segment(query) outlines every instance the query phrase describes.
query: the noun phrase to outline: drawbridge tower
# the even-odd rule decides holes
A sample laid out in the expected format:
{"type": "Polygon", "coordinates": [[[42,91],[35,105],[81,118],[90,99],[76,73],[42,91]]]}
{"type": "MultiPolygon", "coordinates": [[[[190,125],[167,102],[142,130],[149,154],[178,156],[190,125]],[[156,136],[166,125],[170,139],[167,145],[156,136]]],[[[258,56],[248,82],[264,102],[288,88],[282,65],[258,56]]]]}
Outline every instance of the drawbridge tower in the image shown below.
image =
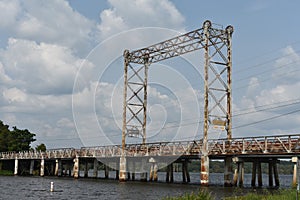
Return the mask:
{"type": "Polygon", "coordinates": [[[146,144],[147,102],[147,93],[148,71],[151,64],[167,59],[185,54],[194,51],[202,49],[204,57],[204,63],[199,62],[199,68],[204,66],[204,120],[201,161],[201,185],[208,185],[209,175],[209,167],[208,148],[207,144],[209,132],[214,128],[218,128],[226,131],[228,140],[232,139],[231,100],[232,102],[231,81],[232,55],[232,39],[233,27],[230,25],[225,28],[216,27],[208,20],[203,23],[201,28],[147,47],[133,51],[125,50],[123,55],[124,57],[124,86],[122,138],[122,155],[120,159],[120,166],[119,181],[125,181],[126,177],[126,137],[136,136],[142,139],[142,144],[146,144]]]}

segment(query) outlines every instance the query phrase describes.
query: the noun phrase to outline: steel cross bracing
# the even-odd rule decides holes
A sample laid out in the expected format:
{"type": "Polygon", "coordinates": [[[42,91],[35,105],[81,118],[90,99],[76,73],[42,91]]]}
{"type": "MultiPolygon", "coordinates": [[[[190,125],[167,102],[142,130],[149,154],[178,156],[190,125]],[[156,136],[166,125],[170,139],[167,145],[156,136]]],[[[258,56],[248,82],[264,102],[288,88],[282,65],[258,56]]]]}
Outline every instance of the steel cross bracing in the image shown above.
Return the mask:
{"type": "MultiPolygon", "coordinates": [[[[275,156],[279,158],[290,157],[294,155],[299,155],[300,151],[300,134],[296,135],[261,136],[255,137],[233,138],[229,141],[226,139],[222,139],[208,140],[208,155],[211,156],[220,157],[228,155],[237,156],[257,155],[258,156],[275,156]]],[[[51,149],[44,152],[38,151],[6,152],[0,152],[0,160],[25,159],[72,159],[76,157],[87,158],[87,157],[100,159],[111,158],[118,158],[122,156],[122,149],[121,145],[113,145],[109,146],[83,147],[80,149],[68,148],[70,149],[51,149]]],[[[148,143],[144,144],[130,144],[126,145],[126,156],[129,157],[174,156],[179,157],[177,156],[193,157],[198,158],[202,153],[202,149],[203,143],[201,139],[196,141],[187,141],[165,142],[148,143]]]]}
{"type": "Polygon", "coordinates": [[[126,140],[126,136],[131,136],[142,137],[142,144],[146,143],[147,104],[147,93],[148,71],[150,64],[174,57],[182,55],[196,50],[203,49],[204,53],[204,121],[201,162],[201,184],[208,184],[209,165],[208,154],[208,135],[214,128],[218,128],[222,130],[226,130],[228,140],[232,139],[231,132],[231,64],[231,38],[233,31],[233,27],[228,25],[225,30],[213,27],[211,22],[207,20],[203,23],[203,27],[199,29],[190,32],[153,45],[148,47],[133,51],[125,50],[123,55],[124,57],[124,88],[122,142],[122,155],[120,159],[120,170],[119,181],[126,181],[126,157],[125,153],[126,140]]]}
{"type": "Polygon", "coordinates": [[[231,139],[231,36],[233,32],[233,27],[229,25],[226,29],[214,28],[211,22],[207,20],[203,23],[203,27],[201,28],[173,38],[141,49],[130,52],[127,50],[124,51],[124,91],[123,114],[122,147],[126,145],[125,136],[136,136],[142,137],[144,144],[146,140],[147,101],[147,89],[148,69],[151,63],[158,62],[170,58],[182,55],[196,50],[203,49],[205,54],[205,61],[204,66],[205,70],[204,119],[204,140],[207,140],[207,136],[210,129],[210,125],[217,126],[226,129],[228,139],[231,139]]]}

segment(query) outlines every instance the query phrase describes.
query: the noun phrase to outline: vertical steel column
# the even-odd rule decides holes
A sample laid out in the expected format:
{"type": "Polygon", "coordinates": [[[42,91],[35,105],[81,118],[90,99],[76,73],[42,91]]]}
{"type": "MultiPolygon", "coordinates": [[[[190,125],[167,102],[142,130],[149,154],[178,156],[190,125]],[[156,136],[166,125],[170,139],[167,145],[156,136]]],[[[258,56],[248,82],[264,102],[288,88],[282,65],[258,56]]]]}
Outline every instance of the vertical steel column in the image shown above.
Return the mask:
{"type": "Polygon", "coordinates": [[[128,75],[129,54],[129,50],[124,50],[124,55],[123,53],[124,61],[124,79],[123,104],[123,117],[122,136],[122,151],[120,159],[120,162],[119,181],[125,181],[126,179],[126,166],[125,149],[126,145],[125,141],[126,135],[126,118],[127,100],[127,91],[128,79],[127,75],[128,75]]]}
{"type": "Polygon", "coordinates": [[[232,39],[233,27],[231,26],[227,26],[226,30],[227,38],[227,57],[228,61],[227,66],[227,87],[228,85],[227,92],[227,117],[226,115],[227,121],[227,139],[230,140],[232,139],[232,110],[231,112],[232,104],[231,106],[232,98],[232,83],[231,79],[232,63],[232,44],[231,46],[232,39]]]}
{"type": "Polygon", "coordinates": [[[204,47],[205,54],[204,79],[204,123],[203,142],[201,160],[201,172],[200,179],[201,185],[208,186],[209,182],[209,166],[208,147],[207,145],[208,139],[208,94],[209,90],[208,85],[208,77],[209,57],[209,33],[208,29],[212,26],[210,21],[205,21],[203,25],[204,31],[205,43],[204,41],[205,46],[204,47]]]}
{"type": "Polygon", "coordinates": [[[146,130],[147,114],[147,92],[148,76],[148,72],[149,64],[148,59],[149,61],[149,55],[147,55],[144,59],[144,85],[143,83],[144,90],[144,94],[143,111],[144,111],[143,116],[143,123],[142,127],[143,131],[143,136],[142,136],[143,138],[142,143],[145,144],[146,142],[146,130]]]}

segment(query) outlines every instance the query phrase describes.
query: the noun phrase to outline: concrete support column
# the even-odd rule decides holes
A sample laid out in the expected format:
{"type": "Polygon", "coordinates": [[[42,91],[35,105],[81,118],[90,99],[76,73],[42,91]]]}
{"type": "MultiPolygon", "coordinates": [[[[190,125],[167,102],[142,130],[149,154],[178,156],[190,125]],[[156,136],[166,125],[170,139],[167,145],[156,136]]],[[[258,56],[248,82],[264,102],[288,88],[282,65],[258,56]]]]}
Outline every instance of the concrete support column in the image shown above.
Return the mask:
{"type": "Polygon", "coordinates": [[[45,165],[44,167],[45,164],[43,156],[41,159],[40,168],[40,176],[43,177],[44,175],[44,169],[45,165]]]}
{"type": "Polygon", "coordinates": [[[93,177],[96,178],[98,177],[98,160],[96,159],[94,159],[93,170],[93,177]]]}
{"type": "Polygon", "coordinates": [[[124,154],[120,157],[120,166],[119,177],[119,181],[122,181],[120,182],[126,181],[126,158],[124,154]]]}
{"type": "Polygon", "coordinates": [[[293,187],[297,187],[297,169],[298,157],[292,157],[292,162],[294,163],[293,176],[292,185],[293,187]]]}
{"type": "Polygon", "coordinates": [[[174,172],[173,164],[172,162],[169,166],[169,170],[170,182],[173,183],[174,181],[174,177],[173,170],[174,172]]]}
{"type": "Polygon", "coordinates": [[[156,183],[158,180],[158,173],[157,175],[158,169],[158,164],[156,163],[154,163],[153,170],[153,179],[156,183]]]}
{"type": "Polygon", "coordinates": [[[15,158],[14,172],[14,175],[18,175],[18,160],[19,159],[15,158]]]}
{"type": "Polygon", "coordinates": [[[77,155],[76,158],[72,161],[74,162],[73,173],[73,177],[75,178],[79,178],[79,158],[77,155]]]}
{"type": "Polygon", "coordinates": [[[244,182],[244,162],[241,162],[239,165],[239,186],[242,187],[244,182]]]}
{"type": "Polygon", "coordinates": [[[33,175],[34,165],[34,160],[31,160],[30,163],[30,167],[29,174],[32,175],[33,175]]]}
{"type": "Polygon", "coordinates": [[[257,168],[258,172],[257,171],[258,175],[257,173],[258,177],[258,185],[260,188],[263,184],[262,183],[262,172],[261,167],[261,163],[260,160],[257,164],[257,168]]]}
{"type": "MultiPolygon", "coordinates": [[[[120,174],[119,170],[116,169],[116,178],[114,179],[119,180],[119,172],[120,174]]],[[[126,176],[126,173],[125,174],[126,176]]]]}
{"type": "Polygon", "coordinates": [[[209,184],[209,158],[207,154],[203,154],[201,157],[201,169],[200,182],[202,186],[208,186],[209,184]]]}
{"type": "Polygon", "coordinates": [[[239,168],[240,170],[239,163],[240,165],[239,160],[239,158],[237,157],[233,157],[232,160],[236,165],[236,169],[234,170],[234,174],[232,184],[233,186],[237,186],[238,180],[239,168]]]}
{"type": "Polygon", "coordinates": [[[182,162],[182,179],[183,183],[186,183],[187,182],[186,179],[185,164],[185,162],[182,162]]]}
{"type": "MultiPolygon", "coordinates": [[[[239,166],[238,165],[237,167],[234,171],[233,183],[232,184],[233,186],[237,186],[238,179],[238,175],[239,171],[237,170],[239,170],[239,166]]],[[[239,163],[237,164],[239,165],[239,163]]]]}
{"type": "Polygon", "coordinates": [[[190,182],[190,176],[188,170],[188,162],[186,159],[183,163],[182,161],[182,173],[183,183],[190,182]]]}
{"type": "Polygon", "coordinates": [[[140,181],[147,182],[147,175],[148,175],[146,167],[146,163],[147,161],[143,159],[141,162],[141,168],[140,181]]]}
{"type": "Polygon", "coordinates": [[[84,167],[84,178],[87,178],[88,176],[88,162],[86,159],[84,167]]]}
{"type": "Polygon", "coordinates": [[[132,173],[132,177],[131,175],[132,180],[135,180],[135,161],[133,161],[132,166],[133,164],[132,173]]]}
{"type": "Polygon", "coordinates": [[[108,179],[109,177],[109,168],[106,164],[104,167],[105,173],[105,179],[108,179]]]}
{"type": "Polygon", "coordinates": [[[269,182],[269,186],[272,187],[273,185],[273,162],[271,161],[270,160],[268,164],[268,168],[269,182]]]}
{"type": "Polygon", "coordinates": [[[273,167],[274,176],[275,180],[275,186],[278,187],[280,186],[279,179],[278,171],[277,166],[277,160],[274,160],[273,167]]]}
{"type": "Polygon", "coordinates": [[[54,175],[57,176],[61,176],[62,174],[61,175],[62,171],[62,164],[61,160],[57,159],[56,158],[55,165],[55,170],[54,175]]]}
{"type": "Polygon", "coordinates": [[[254,161],[252,163],[252,176],[251,185],[253,188],[256,184],[256,173],[257,163],[258,162],[254,161]]]}
{"type": "Polygon", "coordinates": [[[68,169],[68,174],[69,172],[68,176],[71,177],[72,175],[72,168],[71,164],[69,164],[67,165],[68,169]]]}
{"type": "Polygon", "coordinates": [[[151,164],[150,168],[149,181],[157,181],[157,164],[155,159],[151,157],[149,160],[150,165],[151,164]]]}
{"type": "Polygon", "coordinates": [[[225,187],[229,187],[232,186],[232,181],[231,183],[232,177],[232,158],[230,157],[226,157],[224,160],[224,168],[225,166],[224,173],[224,185],[225,187]]]}
{"type": "Polygon", "coordinates": [[[153,176],[154,168],[154,164],[152,163],[150,167],[149,180],[149,181],[153,181],[153,176]]]}

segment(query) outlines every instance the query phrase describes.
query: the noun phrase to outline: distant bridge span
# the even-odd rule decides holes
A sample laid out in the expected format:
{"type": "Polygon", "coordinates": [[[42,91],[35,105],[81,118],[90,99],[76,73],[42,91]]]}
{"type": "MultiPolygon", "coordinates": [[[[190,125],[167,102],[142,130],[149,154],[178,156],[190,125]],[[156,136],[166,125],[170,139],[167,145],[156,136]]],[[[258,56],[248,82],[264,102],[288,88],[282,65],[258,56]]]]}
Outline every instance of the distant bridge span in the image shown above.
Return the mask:
{"type": "MultiPolygon", "coordinates": [[[[261,163],[269,163],[269,185],[273,187],[273,174],[276,186],[279,186],[279,181],[277,168],[278,158],[291,159],[294,164],[293,184],[296,185],[297,181],[297,175],[298,157],[300,153],[300,134],[295,135],[286,135],[247,137],[227,139],[214,139],[208,140],[208,155],[210,159],[219,159],[224,160],[224,185],[228,186],[237,185],[243,185],[244,175],[244,162],[252,162],[252,178],[251,185],[256,186],[256,174],[258,181],[258,185],[262,187],[262,176],[261,163]],[[236,163],[237,167],[232,175],[232,162],[236,163]]],[[[119,163],[122,156],[122,145],[110,145],[108,146],[84,147],[78,149],[72,148],[50,149],[44,152],[38,151],[6,152],[0,152],[0,166],[10,165],[14,162],[14,174],[17,175],[30,165],[30,175],[38,161],[40,175],[44,177],[45,165],[53,171],[48,174],[60,176],[62,174],[62,170],[68,168],[68,173],[76,178],[80,177],[80,163],[85,165],[85,176],[88,176],[88,169],[87,165],[92,162],[94,167],[94,176],[97,177],[99,161],[105,166],[105,177],[108,178],[110,164],[114,162],[113,167],[116,171],[116,178],[119,179],[119,163]]],[[[190,160],[201,160],[203,145],[203,140],[194,140],[190,141],[159,142],[140,144],[127,144],[125,150],[125,155],[127,159],[127,179],[134,179],[136,172],[135,162],[142,166],[140,173],[141,180],[147,181],[147,174],[149,169],[150,173],[149,181],[157,180],[158,165],[162,163],[167,163],[165,166],[167,170],[166,179],[167,182],[173,182],[173,163],[177,163],[182,164],[183,182],[189,182],[188,164],[190,160]]]]}
{"type": "MultiPolygon", "coordinates": [[[[256,155],[263,155],[268,156],[273,155],[279,158],[291,157],[291,155],[296,155],[300,153],[300,134],[295,135],[287,135],[265,136],[249,137],[233,138],[229,141],[226,139],[214,139],[208,140],[209,157],[213,158],[229,156],[256,155]]],[[[117,157],[121,157],[122,145],[109,145],[107,146],[83,147],[80,149],[69,148],[53,149],[46,150],[45,152],[34,151],[14,152],[0,152],[0,159],[43,159],[75,158],[76,156],[81,157],[104,158],[117,157]]],[[[126,144],[126,157],[132,157],[175,156],[184,156],[188,157],[201,156],[202,152],[202,140],[194,140],[190,141],[159,142],[140,144],[126,144]]]]}

